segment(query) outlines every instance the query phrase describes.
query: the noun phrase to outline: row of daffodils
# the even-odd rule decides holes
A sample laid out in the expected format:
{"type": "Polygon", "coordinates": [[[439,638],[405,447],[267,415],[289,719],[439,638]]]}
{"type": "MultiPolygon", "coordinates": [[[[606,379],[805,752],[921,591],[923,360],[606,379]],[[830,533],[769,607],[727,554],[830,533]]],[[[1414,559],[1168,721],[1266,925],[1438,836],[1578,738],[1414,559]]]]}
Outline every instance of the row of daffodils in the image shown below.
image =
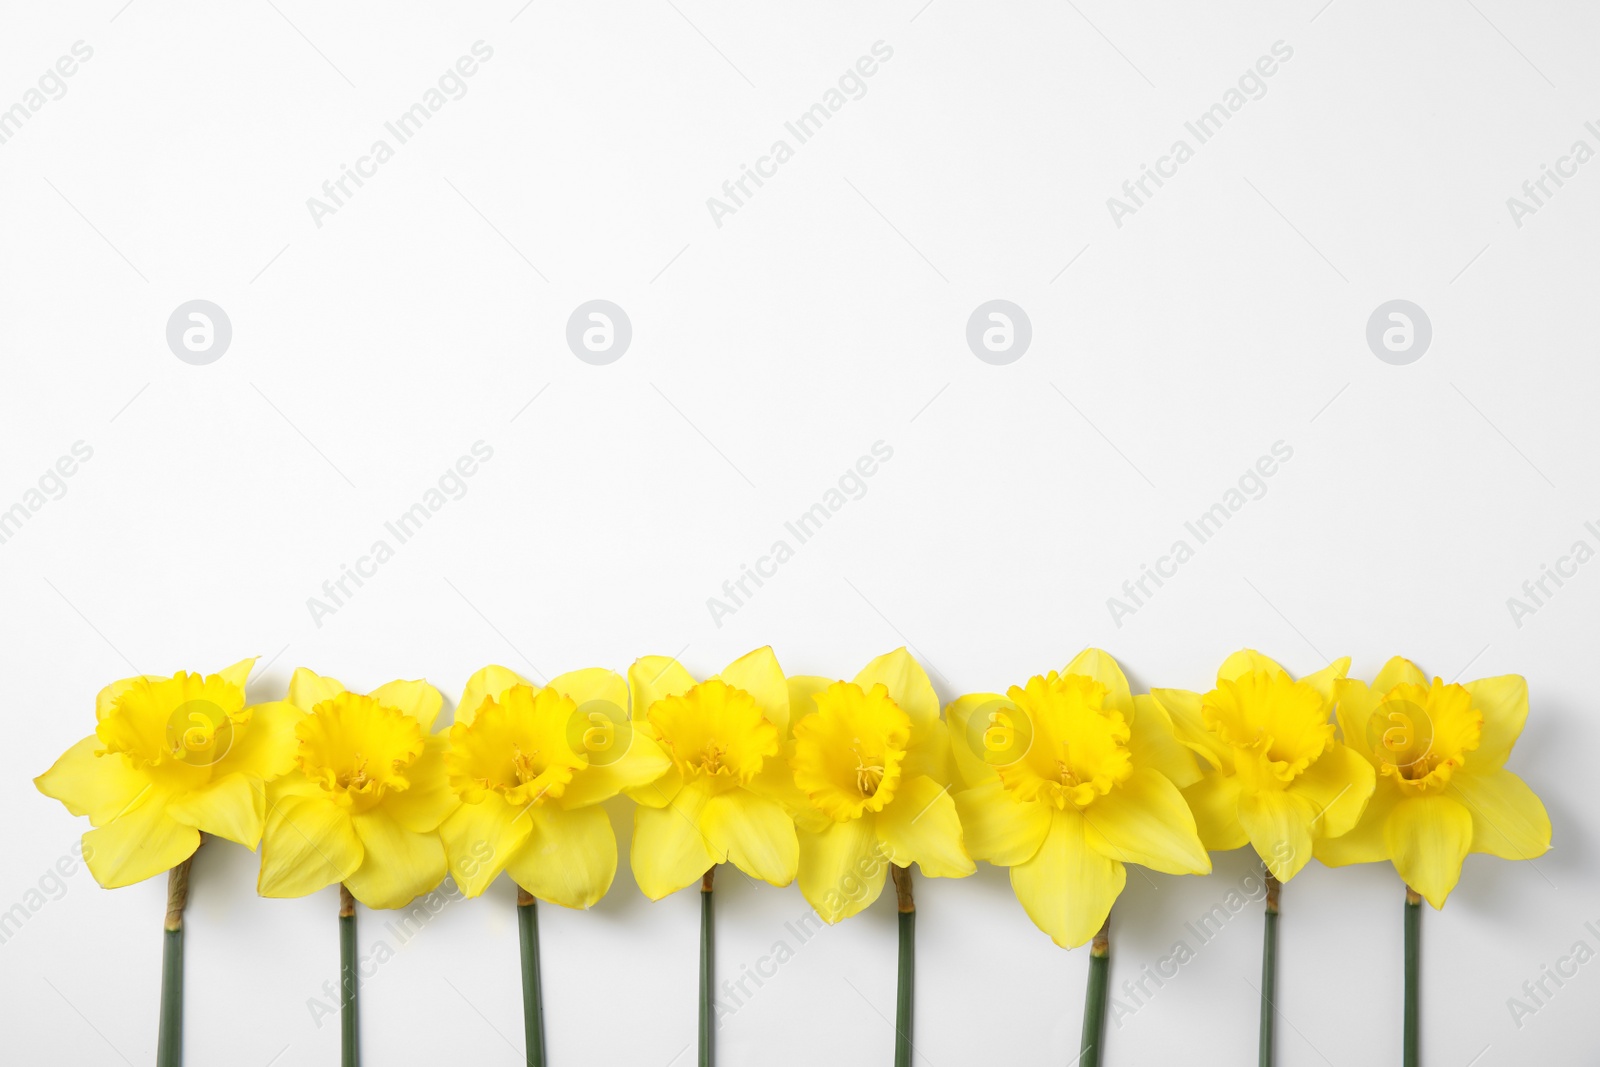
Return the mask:
{"type": "MultiPolygon", "coordinates": [[[[581,669],[536,686],[504,667],[486,667],[468,680],[448,730],[434,731],[443,697],[425,681],[395,681],[363,695],[303,668],[294,673],[285,700],[250,705],[244,695],[251,659],[211,675],[124,678],[98,694],[95,733],[72,746],[35,784],[91,824],[83,855],[100,885],[117,888],[171,871],[160,1063],[181,1057],[181,917],[190,861],[205,833],[257,849],[261,895],[290,898],[341,885],[341,931],[353,946],[353,899],[371,908],[400,908],[452,876],[465,896],[478,896],[503,872],[521,888],[528,1064],[544,1064],[534,900],[587,909],[610,889],[619,848],[602,802],[624,793],[636,803],[629,857],[634,880],[652,901],[697,883],[703,895],[702,999],[709,997],[712,871],[724,862],[777,887],[794,882],[823,919],[835,923],[873,904],[892,872],[902,923],[898,1063],[910,1057],[912,865],[931,878],[971,875],[977,859],[1008,868],[1015,895],[1033,922],[1063,948],[1093,943],[1080,1064],[1101,1063],[1110,915],[1131,863],[1169,874],[1208,874],[1211,852],[1251,846],[1270,874],[1263,978],[1272,981],[1279,888],[1314,858],[1329,866],[1390,861],[1407,893],[1406,1062],[1416,1057],[1415,968],[1418,897],[1441,908],[1471,851],[1524,860],[1548,849],[1551,828],[1541,801],[1505,764],[1528,712],[1526,682],[1514,675],[1450,685],[1395,657],[1369,682],[1347,677],[1348,658],[1298,680],[1253,650],[1228,657],[1208,692],[1162,689],[1135,695],[1114,659],[1095,649],[1005,692],[963,695],[943,709],[922,667],[903,649],[875,659],[849,681],[786,674],[765,647],[701,682],[671,657],[642,657],[626,673],[581,669]]],[[[345,959],[345,1063],[359,1058],[355,971],[345,959]]],[[[1271,1062],[1270,988],[1263,988],[1263,1062],[1271,1062]]],[[[701,1063],[710,1063],[712,1030],[702,1002],[701,1063]]]]}

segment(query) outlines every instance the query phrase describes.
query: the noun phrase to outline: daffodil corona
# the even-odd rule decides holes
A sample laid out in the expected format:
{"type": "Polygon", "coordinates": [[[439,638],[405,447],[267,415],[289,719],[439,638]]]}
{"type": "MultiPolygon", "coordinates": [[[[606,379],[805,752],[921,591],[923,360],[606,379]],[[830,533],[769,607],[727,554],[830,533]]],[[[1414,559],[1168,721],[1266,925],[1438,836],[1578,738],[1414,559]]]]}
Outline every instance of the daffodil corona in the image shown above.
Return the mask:
{"type": "Polygon", "coordinates": [[[1200,779],[1194,756],[1175,740],[1173,728],[1161,706],[1147,696],[1134,697],[1118,664],[1104,652],[1090,648],[1060,671],[1035,677],[1002,696],[988,692],[963,696],[947,712],[957,770],[965,786],[955,796],[968,850],[976,858],[1010,868],[1013,889],[1031,919],[1063,948],[1084,945],[1101,929],[1125,883],[1128,862],[1171,874],[1205,874],[1212,868],[1181,790],[1200,779]]]}
{"type": "Polygon", "coordinates": [[[1314,840],[1338,837],[1354,827],[1374,789],[1373,767],[1336,738],[1331,716],[1334,686],[1348,670],[1348,657],[1297,681],[1274,661],[1249,649],[1229,656],[1218,672],[1216,687],[1204,694],[1174,689],[1155,689],[1152,695],[1171,717],[1179,739],[1207,763],[1206,774],[1184,791],[1207,849],[1228,850],[1250,843],[1276,879],[1286,883],[1311,859],[1314,840]]]}
{"type": "Polygon", "coordinates": [[[439,691],[422,681],[393,681],[366,695],[348,692],[340,683],[300,667],[292,677],[288,701],[301,711],[295,726],[296,768],[270,786],[258,890],[265,897],[301,897],[338,882],[369,908],[397,908],[437,886],[446,874],[446,860],[437,827],[457,804],[445,774],[445,739],[429,731],[443,703],[439,691]]]}

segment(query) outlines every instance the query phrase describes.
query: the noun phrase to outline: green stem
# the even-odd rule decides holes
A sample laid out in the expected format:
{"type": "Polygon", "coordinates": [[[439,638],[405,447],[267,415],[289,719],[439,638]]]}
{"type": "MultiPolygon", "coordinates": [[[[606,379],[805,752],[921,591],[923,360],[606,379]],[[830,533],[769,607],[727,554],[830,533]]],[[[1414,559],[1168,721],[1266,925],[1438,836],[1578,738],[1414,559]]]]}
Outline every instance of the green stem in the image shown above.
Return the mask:
{"type": "Polygon", "coordinates": [[[703,876],[701,888],[701,920],[699,994],[699,1067],[713,1067],[713,1016],[712,1012],[713,994],[713,882],[715,867],[711,867],[703,876]]]}
{"type": "Polygon", "coordinates": [[[537,919],[535,898],[519,886],[517,905],[519,928],[527,1067],[545,1067],[544,1033],[537,919]]]}
{"type": "Polygon", "coordinates": [[[340,884],[339,932],[341,968],[341,1067],[359,1067],[360,1058],[359,1039],[357,954],[354,899],[347,888],[340,884]]]}
{"type": "Polygon", "coordinates": [[[1082,1052],[1078,1061],[1078,1067],[1101,1067],[1109,974],[1109,916],[1092,942],[1081,1039],[1082,1052]]]}
{"type": "Polygon", "coordinates": [[[184,964],[183,914],[186,906],[190,872],[193,859],[192,855],[169,871],[168,905],[164,925],[163,961],[156,1067],[182,1067],[183,995],[184,964]]]}
{"type": "Polygon", "coordinates": [[[891,870],[898,901],[898,977],[896,1011],[896,1035],[894,1067],[912,1067],[912,1050],[915,956],[915,909],[910,868],[892,865],[891,870]]]}
{"type": "Polygon", "coordinates": [[[1404,931],[1404,992],[1403,1067],[1419,1067],[1419,1012],[1421,896],[1408,886],[1406,892],[1404,931]]]}
{"type": "Polygon", "coordinates": [[[1277,946],[1277,937],[1281,884],[1269,870],[1266,874],[1266,898],[1262,964],[1259,1042],[1259,1067],[1272,1067],[1273,1059],[1277,946]]]}

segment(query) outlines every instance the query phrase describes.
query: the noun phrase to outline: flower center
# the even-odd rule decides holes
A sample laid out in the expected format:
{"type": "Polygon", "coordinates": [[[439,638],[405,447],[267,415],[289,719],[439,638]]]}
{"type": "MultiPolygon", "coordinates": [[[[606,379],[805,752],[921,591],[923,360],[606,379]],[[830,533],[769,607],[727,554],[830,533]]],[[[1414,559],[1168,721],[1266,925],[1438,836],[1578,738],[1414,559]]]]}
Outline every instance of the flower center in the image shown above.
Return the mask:
{"type": "Polygon", "coordinates": [[[389,791],[405,791],[410,784],[405,772],[423,752],[425,736],[418,721],[371,697],[345,692],[316,705],[308,716],[296,723],[297,764],[307,778],[318,783],[338,803],[363,811],[379,803],[389,791]]]}
{"type": "Polygon", "coordinates": [[[1382,697],[1368,722],[1368,740],[1382,774],[1393,779],[1405,794],[1414,795],[1442,791],[1470,752],[1480,745],[1484,716],[1472,707],[1470,693],[1460,684],[1447,685],[1436,677],[1429,687],[1407,683],[1396,686],[1382,697]]]}
{"type": "Polygon", "coordinates": [[[454,724],[450,731],[450,748],[444,759],[451,788],[468,803],[479,803],[488,792],[499,793],[508,803],[523,807],[561,795],[575,772],[588,766],[587,756],[575,751],[568,737],[577,721],[578,710],[572,698],[549,687],[538,689],[522,683],[483,703],[470,724],[454,724]]]}
{"type": "Polygon", "coordinates": [[[712,679],[694,686],[682,694],[663,698],[650,706],[646,716],[679,771],[687,778],[700,776],[725,787],[748,784],[760,771],[766,758],[779,754],[778,729],[766,718],[751,693],[712,679]]]}
{"type": "Polygon", "coordinates": [[[1233,749],[1236,772],[1262,784],[1287,785],[1304,772],[1333,739],[1335,729],[1324,697],[1309,683],[1292,680],[1286,672],[1251,671],[1222,682],[1203,697],[1201,713],[1204,726],[1233,749]]]}
{"type": "Polygon", "coordinates": [[[168,679],[138,679],[121,694],[106,717],[95,730],[106,751],[122,753],[141,766],[183,776],[186,767],[206,767],[219,761],[230,749],[236,731],[246,726],[251,718],[241,689],[219,676],[181,672],[168,679]]]}
{"type": "Polygon", "coordinates": [[[1006,693],[1025,719],[1032,736],[1027,750],[1018,760],[995,768],[1003,786],[1020,800],[1043,800],[1057,808],[1085,807],[1125,780],[1134,772],[1128,744],[1132,731],[1120,712],[1104,707],[1105,687],[1089,676],[1050,674],[1031,678],[1025,687],[1013,687],[1006,693]]]}
{"type": "Polygon", "coordinates": [[[901,777],[901,768],[910,739],[911,725],[909,717],[890,697],[886,686],[880,683],[867,692],[854,683],[836,682],[815,696],[817,712],[801,718],[795,727],[795,750],[791,762],[797,786],[806,793],[817,808],[840,823],[857,818],[867,811],[880,811],[893,798],[901,777]]]}

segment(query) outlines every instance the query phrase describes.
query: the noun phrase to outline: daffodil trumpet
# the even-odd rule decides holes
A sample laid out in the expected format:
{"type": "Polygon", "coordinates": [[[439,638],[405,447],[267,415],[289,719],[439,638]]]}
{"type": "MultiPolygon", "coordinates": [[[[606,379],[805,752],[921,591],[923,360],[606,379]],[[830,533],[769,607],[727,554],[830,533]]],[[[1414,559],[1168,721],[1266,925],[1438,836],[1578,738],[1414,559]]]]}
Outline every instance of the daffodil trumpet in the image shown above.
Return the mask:
{"type": "Polygon", "coordinates": [[[896,1011],[896,1037],[894,1067],[910,1067],[912,1059],[915,939],[915,908],[910,867],[893,865],[891,871],[896,891],[898,920],[898,965],[896,1011]]]}
{"type": "Polygon", "coordinates": [[[190,871],[193,855],[169,870],[167,910],[164,925],[163,967],[156,1067],[182,1067],[183,983],[183,915],[187,901],[190,871]]]}
{"type": "Polygon", "coordinates": [[[1110,954],[1109,941],[1109,914],[1091,941],[1088,979],[1086,989],[1078,1067],[1097,1067],[1101,1064],[1108,996],[1110,954]]]}
{"type": "Polygon", "coordinates": [[[1282,884],[1268,868],[1265,872],[1265,895],[1260,1017],[1258,1061],[1259,1067],[1272,1067],[1274,1046],[1275,996],[1277,948],[1277,934],[1282,884]]]}
{"type": "Polygon", "coordinates": [[[355,917],[355,901],[349,890],[341,883],[339,890],[339,909],[341,1058],[341,1067],[360,1067],[359,1042],[358,987],[359,980],[355,917]]]}
{"type": "Polygon", "coordinates": [[[517,903],[525,1034],[525,1060],[528,1067],[545,1067],[544,1034],[536,900],[533,894],[518,886],[517,903]]]}

